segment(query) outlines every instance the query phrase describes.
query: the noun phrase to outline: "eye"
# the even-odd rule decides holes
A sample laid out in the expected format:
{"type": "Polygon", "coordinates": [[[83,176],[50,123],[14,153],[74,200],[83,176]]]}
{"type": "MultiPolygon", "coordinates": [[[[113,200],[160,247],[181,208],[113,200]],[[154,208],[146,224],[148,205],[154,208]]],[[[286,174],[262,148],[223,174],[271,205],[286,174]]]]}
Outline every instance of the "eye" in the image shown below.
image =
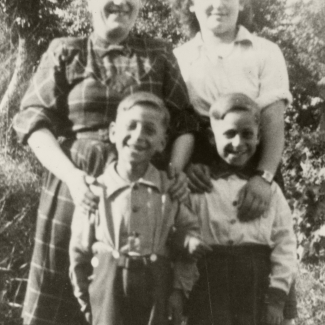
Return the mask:
{"type": "Polygon", "coordinates": [[[148,135],[152,135],[156,134],[156,130],[154,126],[152,125],[145,125],[144,128],[144,132],[148,135]]]}
{"type": "Polygon", "coordinates": [[[229,130],[225,132],[224,135],[227,139],[231,139],[236,136],[237,132],[234,130],[229,130]]]}
{"type": "Polygon", "coordinates": [[[244,130],[242,133],[243,138],[248,139],[252,139],[254,136],[254,132],[251,130],[244,130]]]}
{"type": "Polygon", "coordinates": [[[126,125],[127,130],[134,130],[137,126],[137,125],[136,121],[129,121],[126,125]]]}

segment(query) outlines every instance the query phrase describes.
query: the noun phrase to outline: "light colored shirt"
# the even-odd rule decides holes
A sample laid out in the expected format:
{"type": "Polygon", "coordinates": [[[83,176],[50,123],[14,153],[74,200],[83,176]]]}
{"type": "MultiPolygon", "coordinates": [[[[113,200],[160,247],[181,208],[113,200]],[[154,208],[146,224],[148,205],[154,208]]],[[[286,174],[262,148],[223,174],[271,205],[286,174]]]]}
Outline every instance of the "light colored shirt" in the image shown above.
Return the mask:
{"type": "MultiPolygon", "coordinates": [[[[135,182],[131,183],[121,178],[115,170],[116,163],[111,163],[103,175],[98,178],[98,182],[101,186],[92,189],[100,195],[99,209],[95,215],[87,215],[82,210],[77,208],[73,218],[71,229],[70,254],[70,274],[75,294],[81,305],[86,304],[82,300],[88,287],[87,274],[83,274],[79,266],[85,263],[91,263],[91,258],[98,252],[103,250],[117,255],[128,251],[128,238],[130,234],[138,233],[138,241],[134,252],[142,256],[155,254],[159,256],[169,257],[169,250],[167,246],[168,238],[173,228],[181,232],[182,236],[185,234],[197,236],[199,231],[197,217],[184,205],[176,201],[172,201],[168,193],[171,183],[165,172],[159,171],[150,164],[144,176],[135,182]]],[[[177,260],[174,264],[174,288],[183,290],[186,295],[190,292],[197,277],[197,270],[194,262],[190,261],[177,260]]]]}
{"type": "Polygon", "coordinates": [[[173,51],[181,68],[181,72],[187,86],[191,102],[198,113],[203,116],[207,116],[211,105],[219,96],[230,93],[237,92],[243,93],[247,95],[257,102],[262,109],[279,100],[284,100],[287,104],[291,102],[292,98],[289,90],[289,81],[285,61],[281,51],[278,46],[274,43],[265,39],[252,34],[244,27],[240,26],[235,39],[233,47],[223,53],[216,53],[214,57],[209,54],[199,32],[193,39],[173,51]]]}
{"type": "Polygon", "coordinates": [[[296,238],[293,229],[293,223],[290,209],[282,192],[277,184],[274,181],[271,186],[272,196],[269,208],[262,217],[248,222],[241,222],[237,217],[237,197],[240,190],[248,181],[238,177],[237,175],[232,174],[225,178],[220,178],[216,180],[212,180],[213,188],[210,193],[198,194],[191,195],[191,204],[194,212],[199,216],[201,229],[201,235],[204,241],[209,245],[215,245],[238,246],[248,244],[256,244],[267,245],[272,249],[271,258],[271,262],[272,270],[270,278],[270,286],[281,290],[288,293],[291,284],[296,272],[297,263],[296,252],[296,238]]]}

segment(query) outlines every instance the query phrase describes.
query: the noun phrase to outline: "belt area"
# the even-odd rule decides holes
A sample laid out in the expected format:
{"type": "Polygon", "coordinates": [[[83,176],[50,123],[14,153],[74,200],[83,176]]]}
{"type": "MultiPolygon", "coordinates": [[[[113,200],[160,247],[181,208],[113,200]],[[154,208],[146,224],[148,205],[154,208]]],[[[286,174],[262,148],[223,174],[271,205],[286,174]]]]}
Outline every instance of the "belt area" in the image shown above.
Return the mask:
{"type": "Polygon", "coordinates": [[[117,258],[119,268],[120,267],[130,269],[142,268],[156,262],[160,257],[159,256],[155,254],[150,254],[152,255],[139,256],[135,256],[121,255],[117,258]]]}

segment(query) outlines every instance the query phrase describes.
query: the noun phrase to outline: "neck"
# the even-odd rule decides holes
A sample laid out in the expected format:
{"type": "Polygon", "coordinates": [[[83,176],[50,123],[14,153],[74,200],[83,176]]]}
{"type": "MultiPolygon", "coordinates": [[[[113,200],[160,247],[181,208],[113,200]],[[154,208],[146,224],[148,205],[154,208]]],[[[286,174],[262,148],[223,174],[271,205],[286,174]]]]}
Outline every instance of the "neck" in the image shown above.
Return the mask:
{"type": "Polygon", "coordinates": [[[95,31],[96,36],[104,43],[111,44],[119,44],[125,40],[128,36],[130,34],[126,33],[127,34],[115,33],[113,32],[109,34],[96,33],[95,31]]]}
{"type": "Polygon", "coordinates": [[[135,182],[144,176],[149,166],[149,162],[138,163],[136,164],[131,163],[118,160],[116,167],[116,170],[119,175],[122,179],[126,180],[129,182],[135,182]]]}
{"type": "Polygon", "coordinates": [[[233,42],[235,40],[236,36],[237,29],[235,28],[234,30],[226,32],[222,34],[217,34],[210,30],[201,30],[201,33],[204,44],[210,47],[211,46],[212,47],[217,46],[221,44],[229,44],[233,42]]]}

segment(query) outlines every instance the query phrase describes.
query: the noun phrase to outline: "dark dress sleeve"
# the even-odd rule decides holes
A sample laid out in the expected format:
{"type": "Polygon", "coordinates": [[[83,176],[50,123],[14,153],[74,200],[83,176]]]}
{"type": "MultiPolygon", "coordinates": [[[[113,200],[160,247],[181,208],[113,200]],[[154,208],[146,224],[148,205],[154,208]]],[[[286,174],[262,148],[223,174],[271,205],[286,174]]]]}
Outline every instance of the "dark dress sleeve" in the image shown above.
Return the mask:
{"type": "Polygon", "coordinates": [[[175,138],[180,135],[187,133],[196,133],[199,129],[198,118],[190,102],[186,86],[181,74],[177,61],[172,51],[172,47],[166,44],[165,57],[165,68],[163,90],[165,95],[164,98],[166,104],[171,114],[171,137],[175,138]]]}
{"type": "Polygon", "coordinates": [[[71,48],[67,48],[66,43],[66,39],[60,38],[52,41],[48,49],[43,55],[37,70],[32,78],[28,89],[22,101],[20,111],[15,117],[13,122],[14,128],[21,143],[26,144],[28,137],[36,130],[42,128],[48,128],[56,137],[61,130],[69,128],[68,110],[66,98],[70,88],[67,82],[64,67],[67,56],[71,56],[71,48]]]}

